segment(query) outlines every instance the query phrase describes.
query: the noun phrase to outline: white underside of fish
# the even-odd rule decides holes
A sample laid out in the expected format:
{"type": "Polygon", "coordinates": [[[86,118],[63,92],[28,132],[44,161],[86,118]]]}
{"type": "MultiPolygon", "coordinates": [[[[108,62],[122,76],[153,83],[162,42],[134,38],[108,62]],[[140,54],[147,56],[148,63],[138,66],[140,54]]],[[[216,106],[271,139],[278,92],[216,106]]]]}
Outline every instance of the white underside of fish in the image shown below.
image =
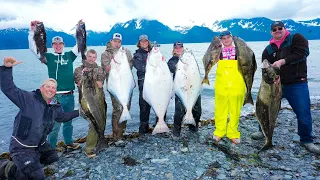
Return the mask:
{"type": "Polygon", "coordinates": [[[144,83],[143,93],[143,97],[146,102],[152,107],[156,114],[159,119],[152,133],[153,134],[160,133],[169,132],[169,129],[164,120],[164,117],[172,95],[173,87],[173,81],[172,76],[167,64],[163,59],[161,52],[153,49],[148,58],[144,83]]]}
{"type": "Polygon", "coordinates": [[[193,117],[192,110],[198,98],[201,93],[201,78],[199,68],[197,63],[196,60],[191,52],[185,52],[182,56],[180,60],[178,61],[177,66],[174,82],[174,90],[176,94],[180,99],[186,109],[186,114],[183,119],[183,123],[186,124],[191,124],[196,125],[195,121],[193,117]]]}
{"type": "Polygon", "coordinates": [[[129,105],[131,95],[135,86],[135,83],[131,69],[124,49],[120,48],[111,61],[111,68],[109,72],[108,82],[107,89],[120,103],[123,107],[123,110],[119,120],[119,123],[132,119],[128,109],[128,103],[129,105]]]}

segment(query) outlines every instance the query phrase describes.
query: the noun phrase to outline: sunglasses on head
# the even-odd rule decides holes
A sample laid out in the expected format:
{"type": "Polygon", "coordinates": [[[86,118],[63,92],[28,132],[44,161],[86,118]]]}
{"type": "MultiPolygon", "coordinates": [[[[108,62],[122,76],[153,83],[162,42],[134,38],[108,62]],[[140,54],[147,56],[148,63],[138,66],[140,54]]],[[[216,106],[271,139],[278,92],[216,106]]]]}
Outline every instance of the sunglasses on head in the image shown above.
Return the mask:
{"type": "Polygon", "coordinates": [[[283,30],[283,27],[279,27],[277,28],[273,28],[272,31],[275,32],[278,30],[280,31],[283,30]]]}

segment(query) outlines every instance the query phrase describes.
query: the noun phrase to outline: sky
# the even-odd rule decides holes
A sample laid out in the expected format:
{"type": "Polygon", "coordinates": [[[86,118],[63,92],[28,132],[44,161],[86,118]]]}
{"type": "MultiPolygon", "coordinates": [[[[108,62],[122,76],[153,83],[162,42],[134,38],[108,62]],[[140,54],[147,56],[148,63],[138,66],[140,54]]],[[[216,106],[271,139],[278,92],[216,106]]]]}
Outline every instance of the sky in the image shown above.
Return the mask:
{"type": "Polygon", "coordinates": [[[39,20],[44,22],[45,26],[57,30],[70,31],[81,18],[85,21],[87,29],[98,31],[109,31],[115,23],[123,23],[132,19],[142,19],[157,20],[170,27],[208,24],[212,24],[216,21],[237,18],[267,17],[273,20],[293,19],[294,20],[308,20],[320,18],[319,0],[222,0],[218,1],[214,0],[0,0],[0,29],[13,28],[28,28],[31,20],[39,20]]]}

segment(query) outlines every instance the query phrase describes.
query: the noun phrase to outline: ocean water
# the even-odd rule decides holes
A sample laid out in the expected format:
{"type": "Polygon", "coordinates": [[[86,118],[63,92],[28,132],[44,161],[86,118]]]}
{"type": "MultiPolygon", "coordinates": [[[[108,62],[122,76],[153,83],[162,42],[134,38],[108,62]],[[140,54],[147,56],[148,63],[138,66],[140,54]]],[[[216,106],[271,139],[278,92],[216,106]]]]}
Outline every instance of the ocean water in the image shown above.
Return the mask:
{"type": "MultiPolygon", "coordinates": [[[[46,65],[41,64],[39,60],[27,49],[23,49],[21,50],[4,50],[0,51],[0,60],[7,56],[12,56],[19,60],[23,60],[23,63],[15,67],[13,73],[14,81],[19,88],[30,91],[39,88],[43,80],[48,78],[46,65]]],[[[0,138],[0,152],[8,151],[10,137],[12,132],[14,118],[18,111],[17,107],[0,91],[0,138]]],[[[319,84],[320,80],[320,62],[318,59],[320,56],[320,40],[309,40],[310,48],[310,54],[308,58],[308,75],[310,95],[312,101],[318,101],[320,98],[320,88],[319,84]]],[[[214,87],[216,66],[212,68],[209,77],[211,86],[205,85],[202,94],[202,119],[214,118],[214,87]]],[[[258,68],[255,74],[252,92],[254,101],[255,102],[261,80],[261,54],[268,42],[264,41],[265,42],[248,42],[248,45],[252,48],[256,55],[258,68]]],[[[133,93],[132,103],[130,112],[134,120],[128,122],[126,133],[138,131],[139,123],[139,102],[138,104],[139,94],[137,86],[133,93]]],[[[192,50],[198,62],[202,78],[204,75],[204,66],[203,68],[202,58],[209,44],[210,43],[190,43],[183,46],[192,50]]],[[[73,120],[74,130],[74,138],[85,136],[88,128],[88,122],[80,117],[73,120]]],[[[109,94],[106,91],[106,100],[108,105],[107,116],[107,126],[105,134],[111,134],[111,120],[112,106],[109,94]]],[[[162,44],[160,48],[167,61],[171,56],[172,48],[172,44],[162,44]]],[[[174,104],[174,99],[172,99],[169,105],[167,113],[167,121],[169,124],[173,124],[174,104]]],[[[248,104],[243,107],[241,114],[244,115],[254,112],[254,106],[248,104]]],[[[101,53],[105,50],[105,46],[96,46],[94,47],[87,47],[95,49],[98,53],[98,57],[97,61],[100,66],[100,61],[101,53]]],[[[137,49],[135,45],[124,45],[133,53],[137,49]]],[[[81,63],[81,59],[79,57],[74,63],[74,68],[78,67],[81,63]]],[[[150,120],[151,124],[155,122],[155,114],[151,111],[150,120]]],[[[75,98],[76,109],[78,109],[78,93],[76,89],[75,98]]],[[[137,80],[136,71],[133,67],[133,72],[135,80],[137,80]]],[[[288,106],[287,102],[283,101],[282,106],[288,106]]],[[[72,48],[65,48],[66,52],[72,48]]],[[[52,48],[47,50],[52,53],[52,48]]],[[[60,140],[61,138],[61,131],[60,133],[60,140]]]]}

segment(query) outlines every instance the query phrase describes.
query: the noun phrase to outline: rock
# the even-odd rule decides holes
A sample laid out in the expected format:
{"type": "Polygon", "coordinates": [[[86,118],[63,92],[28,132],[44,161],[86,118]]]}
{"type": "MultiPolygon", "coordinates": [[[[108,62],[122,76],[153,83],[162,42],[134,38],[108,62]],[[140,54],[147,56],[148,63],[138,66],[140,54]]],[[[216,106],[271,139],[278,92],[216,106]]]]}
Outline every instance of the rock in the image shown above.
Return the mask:
{"type": "Polygon", "coordinates": [[[303,172],[302,171],[301,176],[304,177],[308,176],[308,173],[307,172],[303,172]]]}
{"type": "Polygon", "coordinates": [[[167,158],[163,158],[165,159],[151,159],[151,162],[154,163],[160,163],[160,164],[168,162],[170,160],[167,158]]]}
{"type": "Polygon", "coordinates": [[[203,174],[205,174],[203,173],[207,170],[203,168],[196,168],[196,173],[198,178],[199,177],[203,174]]]}
{"type": "Polygon", "coordinates": [[[178,152],[174,150],[170,152],[174,155],[179,153],[178,152]]]}
{"type": "Polygon", "coordinates": [[[310,176],[305,177],[309,180],[314,180],[316,178],[312,176],[310,176]]]}
{"type": "Polygon", "coordinates": [[[224,180],[222,179],[227,179],[225,174],[219,174],[217,177],[217,179],[224,180]]]}
{"type": "Polygon", "coordinates": [[[87,164],[83,162],[79,163],[82,165],[80,166],[87,166],[87,164]]]}
{"type": "Polygon", "coordinates": [[[167,173],[165,176],[167,180],[173,180],[173,174],[171,173],[167,173]]]}
{"type": "Polygon", "coordinates": [[[279,180],[283,179],[283,176],[281,175],[272,175],[271,177],[270,175],[270,180],[279,180]]]}
{"type": "Polygon", "coordinates": [[[231,171],[230,176],[232,176],[233,177],[238,175],[238,170],[236,169],[232,170],[231,171]]]}
{"type": "Polygon", "coordinates": [[[292,141],[295,142],[300,142],[300,136],[296,134],[292,137],[292,141]]]}
{"type": "Polygon", "coordinates": [[[121,140],[120,140],[116,142],[115,141],[115,146],[118,147],[125,147],[125,142],[121,140]]]}
{"type": "Polygon", "coordinates": [[[182,149],[181,147],[181,152],[185,153],[188,152],[188,147],[183,147],[182,149]]]}
{"type": "Polygon", "coordinates": [[[292,176],[288,175],[285,175],[284,178],[285,180],[289,180],[292,179],[292,176]]]}

